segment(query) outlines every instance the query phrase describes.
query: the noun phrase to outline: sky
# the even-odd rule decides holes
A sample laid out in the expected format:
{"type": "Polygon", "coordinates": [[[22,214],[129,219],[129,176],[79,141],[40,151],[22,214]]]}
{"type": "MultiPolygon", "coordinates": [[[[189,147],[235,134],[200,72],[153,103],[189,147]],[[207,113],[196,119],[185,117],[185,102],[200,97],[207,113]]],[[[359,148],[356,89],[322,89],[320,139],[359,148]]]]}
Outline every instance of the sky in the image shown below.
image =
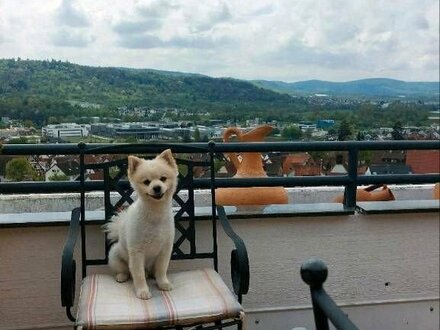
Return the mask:
{"type": "Polygon", "coordinates": [[[242,79],[261,79],[291,82],[313,79],[340,81],[382,77],[411,81],[439,81],[439,0],[240,0],[122,0],[0,0],[0,58],[54,59],[86,65],[142,68],[199,73],[215,77],[232,77],[242,79]]]}

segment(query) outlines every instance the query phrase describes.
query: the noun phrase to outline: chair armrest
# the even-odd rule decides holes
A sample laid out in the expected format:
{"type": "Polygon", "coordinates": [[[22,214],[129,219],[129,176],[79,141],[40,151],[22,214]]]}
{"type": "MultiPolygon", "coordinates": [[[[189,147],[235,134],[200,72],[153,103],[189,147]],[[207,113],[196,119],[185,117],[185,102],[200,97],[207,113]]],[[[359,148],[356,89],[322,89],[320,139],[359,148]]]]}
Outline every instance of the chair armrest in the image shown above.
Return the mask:
{"type": "Polygon", "coordinates": [[[236,234],[231,226],[229,221],[227,217],[223,206],[217,206],[217,211],[219,218],[221,224],[225,232],[232,240],[236,248],[231,252],[231,274],[232,282],[235,294],[239,297],[239,301],[241,302],[241,296],[247,293],[249,289],[249,262],[247,250],[245,245],[242,239],[236,234]]]}
{"type": "Polygon", "coordinates": [[[66,307],[66,314],[71,321],[75,321],[75,319],[72,315],[70,309],[73,305],[75,295],[76,273],[76,263],[73,257],[74,250],[80,227],[80,208],[74,208],[72,211],[67,240],[63,250],[61,270],[61,303],[63,307],[66,307]]]}

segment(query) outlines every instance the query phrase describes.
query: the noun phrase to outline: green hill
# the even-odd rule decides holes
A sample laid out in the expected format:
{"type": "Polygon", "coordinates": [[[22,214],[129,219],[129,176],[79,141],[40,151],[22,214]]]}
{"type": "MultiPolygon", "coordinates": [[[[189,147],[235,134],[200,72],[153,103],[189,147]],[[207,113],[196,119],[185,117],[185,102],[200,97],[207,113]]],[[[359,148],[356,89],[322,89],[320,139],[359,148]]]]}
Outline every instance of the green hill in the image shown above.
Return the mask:
{"type": "Polygon", "coordinates": [[[170,107],[198,111],[214,111],[224,115],[228,112],[241,113],[245,116],[246,110],[252,109],[254,113],[270,111],[292,110],[305,101],[258,87],[249,82],[226,78],[212,78],[207,76],[154,70],[83,66],[59,61],[39,61],[2,59],[0,63],[0,111],[2,115],[11,115],[12,108],[25,108],[30,111],[29,103],[43,103],[47,106],[57,108],[66,107],[65,103],[74,104],[82,103],[98,105],[103,109],[113,110],[121,106],[133,107],[137,106],[150,107],[170,107]]]}
{"type": "Polygon", "coordinates": [[[339,96],[345,95],[369,97],[398,97],[438,99],[440,90],[439,82],[407,82],[398,80],[381,78],[376,78],[372,79],[365,79],[346,82],[333,82],[317,80],[313,80],[291,83],[276,81],[267,81],[263,80],[253,81],[256,86],[273,90],[279,92],[288,93],[293,95],[312,94],[318,93],[339,96]]]}
{"type": "MultiPolygon", "coordinates": [[[[79,122],[90,122],[93,115],[103,118],[117,117],[126,120],[162,120],[163,111],[156,111],[156,117],[150,118],[138,117],[133,110],[137,107],[148,109],[177,109],[177,111],[167,111],[166,116],[174,120],[189,120],[207,124],[210,119],[230,120],[241,122],[258,117],[263,121],[275,120],[287,123],[306,121],[315,121],[321,119],[348,120],[360,127],[392,125],[398,117],[403,123],[426,124],[429,111],[437,110],[436,105],[425,105],[420,102],[404,102],[394,101],[386,108],[381,106],[382,102],[371,103],[369,99],[349,101],[334,98],[302,97],[288,95],[291,91],[291,84],[280,82],[260,82],[258,86],[250,82],[228,78],[213,78],[203,75],[145,69],[137,69],[83,66],[54,60],[44,61],[0,59],[0,117],[9,117],[13,119],[29,120],[38,126],[53,123],[74,121],[79,122]],[[121,107],[127,110],[123,113],[119,111],[121,107]]],[[[365,93],[365,84],[370,91],[397,90],[396,86],[400,85],[399,95],[409,85],[412,91],[433,89],[432,83],[413,85],[409,83],[381,79],[348,83],[356,93],[365,93]]],[[[311,92],[328,93],[336,87],[346,92],[342,84],[316,81],[293,84],[304,96],[311,92]]]]}

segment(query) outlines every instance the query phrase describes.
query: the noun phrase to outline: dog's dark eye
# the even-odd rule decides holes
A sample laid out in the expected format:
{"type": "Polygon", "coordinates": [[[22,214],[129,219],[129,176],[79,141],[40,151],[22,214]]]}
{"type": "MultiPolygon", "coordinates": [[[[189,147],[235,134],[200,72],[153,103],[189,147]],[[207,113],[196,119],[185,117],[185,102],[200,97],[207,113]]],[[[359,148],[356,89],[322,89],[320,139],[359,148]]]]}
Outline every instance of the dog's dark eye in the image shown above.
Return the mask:
{"type": "Polygon", "coordinates": [[[163,176],[160,178],[160,181],[165,182],[167,179],[167,177],[163,176]]]}
{"type": "Polygon", "coordinates": [[[145,186],[146,185],[148,185],[152,182],[151,181],[147,179],[147,180],[144,181],[145,186]]]}

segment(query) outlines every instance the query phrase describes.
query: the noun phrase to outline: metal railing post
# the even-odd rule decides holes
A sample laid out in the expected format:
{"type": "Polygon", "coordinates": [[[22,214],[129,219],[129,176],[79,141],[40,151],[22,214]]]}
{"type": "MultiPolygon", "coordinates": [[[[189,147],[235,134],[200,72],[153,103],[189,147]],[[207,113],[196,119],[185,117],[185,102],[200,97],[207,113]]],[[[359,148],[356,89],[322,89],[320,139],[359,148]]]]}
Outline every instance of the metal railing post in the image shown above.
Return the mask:
{"type": "Polygon", "coordinates": [[[213,251],[215,256],[214,259],[214,269],[218,272],[218,255],[217,232],[217,220],[216,211],[215,188],[215,166],[214,162],[215,148],[215,141],[209,141],[208,144],[209,153],[210,161],[209,159],[210,165],[210,181],[211,203],[211,207],[213,226],[213,251]]]}
{"type": "Polygon", "coordinates": [[[82,278],[85,278],[87,274],[87,265],[86,267],[87,261],[86,241],[85,218],[85,191],[84,187],[85,181],[85,157],[84,152],[86,145],[82,142],[77,144],[80,151],[79,159],[80,157],[80,178],[81,188],[80,195],[81,213],[80,217],[81,231],[81,248],[82,278]]]}
{"type": "Polygon", "coordinates": [[[304,282],[310,286],[314,314],[316,327],[317,330],[329,330],[329,325],[328,320],[330,320],[337,330],[358,330],[357,326],[352,322],[344,312],[340,309],[326,292],[323,287],[323,284],[327,278],[328,272],[327,266],[325,264],[322,260],[314,258],[315,259],[310,259],[303,263],[301,267],[301,276],[304,282]]]}
{"type": "Polygon", "coordinates": [[[301,276],[304,282],[308,284],[310,288],[312,300],[313,311],[315,320],[316,330],[329,330],[328,318],[320,307],[315,298],[315,292],[322,290],[323,284],[327,278],[328,272],[327,265],[326,267],[325,263],[318,259],[311,259],[303,263],[301,267],[301,276]]]}
{"type": "Polygon", "coordinates": [[[355,207],[356,203],[357,179],[358,154],[358,149],[352,147],[349,149],[348,170],[348,174],[350,182],[345,188],[345,192],[344,207],[351,209],[355,207]]]}

